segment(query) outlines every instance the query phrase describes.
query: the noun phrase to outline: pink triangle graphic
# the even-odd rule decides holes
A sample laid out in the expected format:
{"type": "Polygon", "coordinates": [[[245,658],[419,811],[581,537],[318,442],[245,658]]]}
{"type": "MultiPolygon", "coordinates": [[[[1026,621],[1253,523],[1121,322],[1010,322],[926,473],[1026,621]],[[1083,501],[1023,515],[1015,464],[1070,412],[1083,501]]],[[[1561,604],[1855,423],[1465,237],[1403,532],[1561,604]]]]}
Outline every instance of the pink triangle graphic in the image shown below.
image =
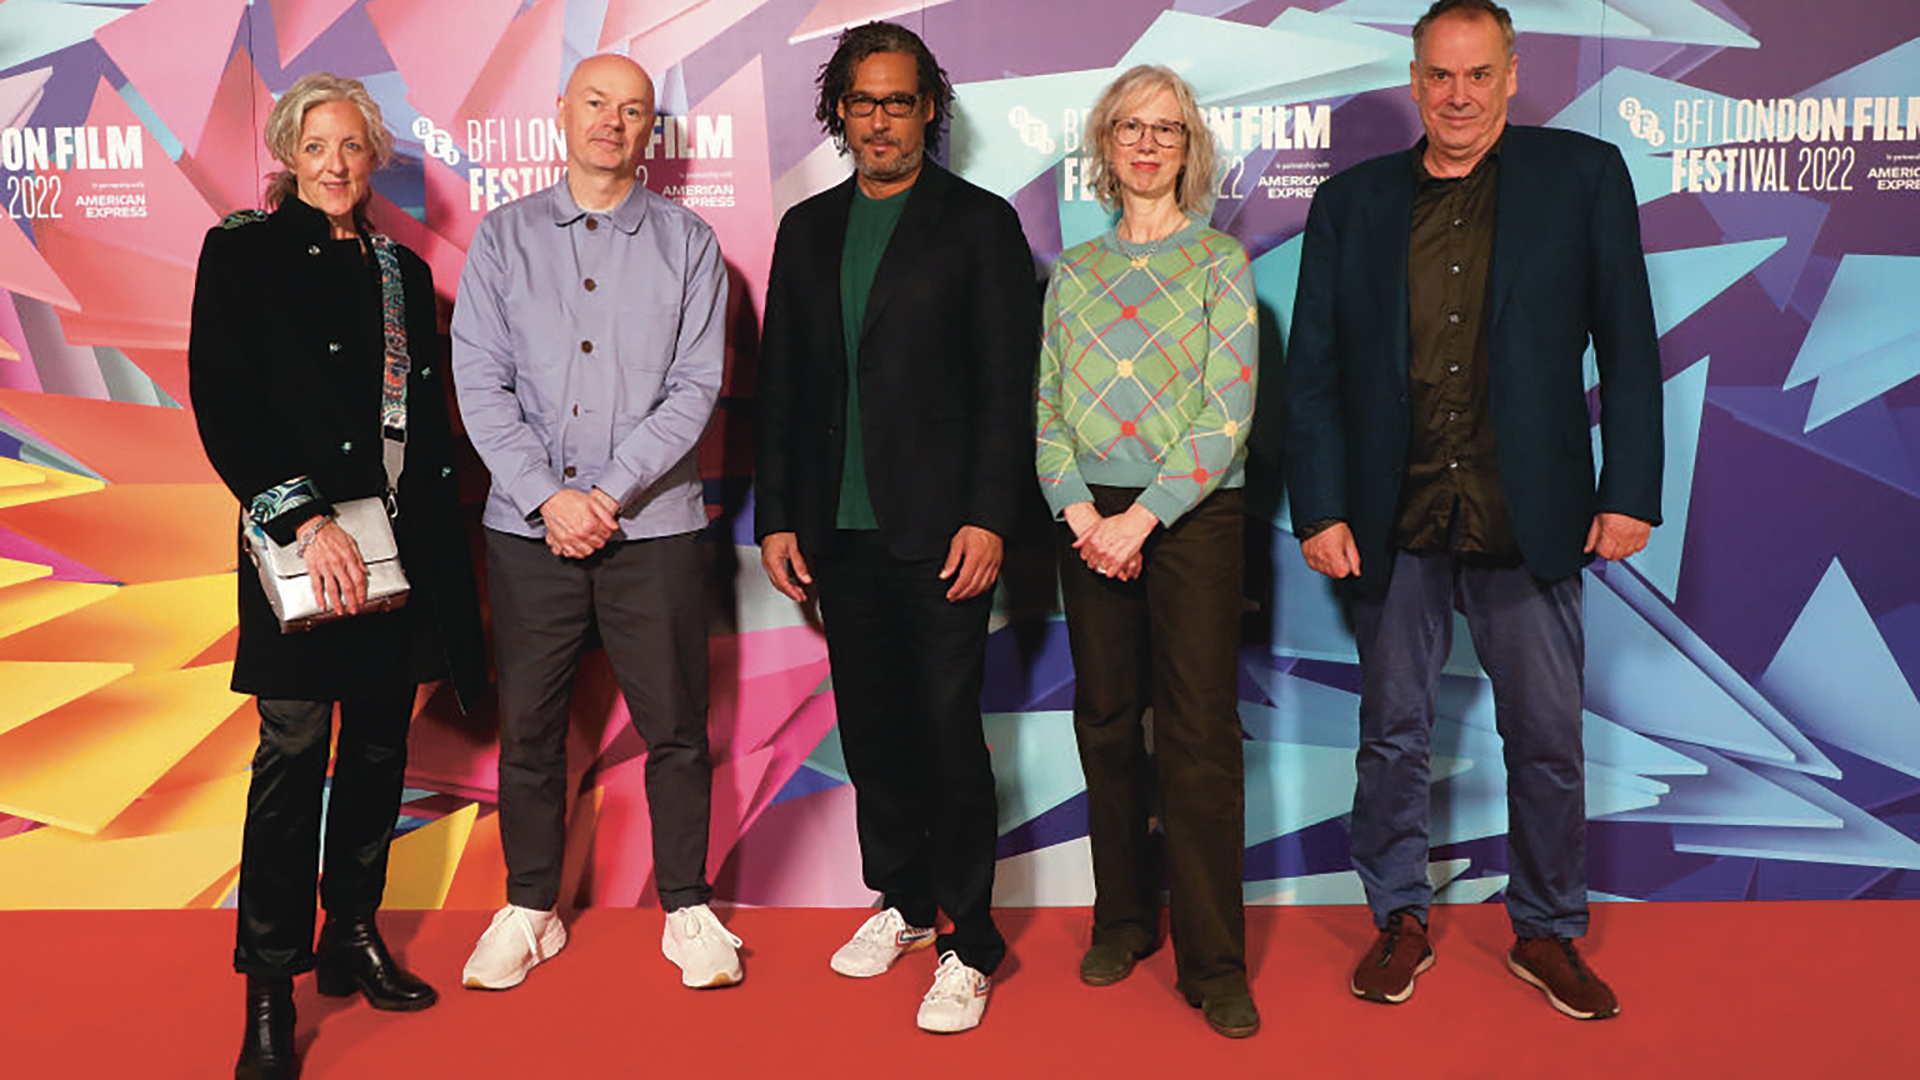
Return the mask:
{"type": "Polygon", "coordinates": [[[496,42],[507,30],[520,6],[519,0],[468,0],[454,16],[440,0],[370,0],[365,11],[408,87],[408,99],[423,114],[442,127],[448,127],[483,70],[496,42]]]}
{"type": "Polygon", "coordinates": [[[94,37],[184,147],[196,150],[225,67],[247,0],[154,0],[150,3],[97,30],[94,37]]]}
{"type": "Polygon", "coordinates": [[[276,44],[280,65],[284,68],[353,6],[355,0],[271,0],[276,44]]]}
{"type": "Polygon", "coordinates": [[[15,292],[72,310],[78,310],[80,305],[70,290],[16,223],[10,222],[0,226],[0,289],[15,292]]]}

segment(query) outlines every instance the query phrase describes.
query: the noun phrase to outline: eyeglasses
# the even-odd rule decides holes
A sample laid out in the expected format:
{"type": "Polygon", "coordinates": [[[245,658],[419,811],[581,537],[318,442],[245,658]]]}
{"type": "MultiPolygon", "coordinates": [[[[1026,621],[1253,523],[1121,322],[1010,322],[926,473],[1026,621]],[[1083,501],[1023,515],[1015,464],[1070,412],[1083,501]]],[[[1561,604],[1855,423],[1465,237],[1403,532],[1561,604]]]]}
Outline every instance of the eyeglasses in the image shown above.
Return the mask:
{"type": "Polygon", "coordinates": [[[1154,122],[1149,123],[1133,118],[1125,118],[1114,122],[1112,129],[1114,139],[1119,145],[1130,146],[1138,144],[1146,132],[1151,131],[1153,142],[1161,148],[1174,148],[1184,145],[1187,138],[1186,124],[1178,121],[1154,122]]]}
{"type": "Polygon", "coordinates": [[[877,106],[883,109],[888,117],[905,118],[914,114],[921,99],[919,94],[892,94],[880,99],[861,93],[847,93],[841,99],[841,104],[848,116],[863,118],[871,116],[877,106]]]}

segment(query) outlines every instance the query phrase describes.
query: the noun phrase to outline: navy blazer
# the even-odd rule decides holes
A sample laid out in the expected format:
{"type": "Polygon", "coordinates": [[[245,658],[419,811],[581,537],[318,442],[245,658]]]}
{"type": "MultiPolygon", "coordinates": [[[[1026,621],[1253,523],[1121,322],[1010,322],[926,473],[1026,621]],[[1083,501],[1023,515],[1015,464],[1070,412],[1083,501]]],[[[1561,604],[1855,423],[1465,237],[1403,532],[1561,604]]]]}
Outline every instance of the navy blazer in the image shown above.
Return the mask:
{"type": "MultiPolygon", "coordinates": [[[[1625,163],[1613,145],[1579,133],[1509,125],[1501,142],[1497,218],[1489,288],[1488,377],[1499,472],[1523,561],[1540,579],[1559,579],[1583,567],[1585,537],[1596,512],[1616,512],[1658,524],[1663,461],[1660,359],[1635,201],[1625,163]],[[1596,484],[1582,360],[1590,338],[1598,359],[1604,470],[1596,484]]],[[[1348,522],[1361,557],[1361,590],[1384,588],[1410,437],[1408,263],[1417,148],[1368,160],[1323,182],[1309,209],[1287,359],[1288,427],[1286,451],[1290,506],[1296,528],[1332,518],[1348,522]]]]}
{"type": "MultiPolygon", "coordinates": [[[[944,558],[957,529],[970,523],[1006,537],[1035,488],[1033,449],[1033,382],[1039,342],[1039,301],[1032,257],[1015,212],[1007,202],[928,161],[908,194],[869,294],[858,357],[860,424],[870,499],[890,553],[901,559],[944,558]]],[[[856,180],[850,179],[789,209],[780,223],[773,259],[756,387],[755,536],[796,531],[803,554],[816,556],[832,546],[844,457],[848,365],[840,305],[840,262],[856,180]]]]}

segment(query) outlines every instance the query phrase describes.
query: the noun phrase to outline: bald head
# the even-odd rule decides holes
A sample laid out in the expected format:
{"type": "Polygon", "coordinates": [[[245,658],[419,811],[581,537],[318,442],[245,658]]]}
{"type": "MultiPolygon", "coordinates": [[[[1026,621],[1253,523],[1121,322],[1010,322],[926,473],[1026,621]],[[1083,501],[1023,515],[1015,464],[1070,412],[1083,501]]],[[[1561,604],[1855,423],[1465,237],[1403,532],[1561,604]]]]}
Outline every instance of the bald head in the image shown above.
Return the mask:
{"type": "Polygon", "coordinates": [[[623,198],[633,182],[642,152],[651,134],[654,118],[654,90],[651,78],[636,62],[618,55],[602,54],[585,59],[575,67],[558,102],[559,124],[565,136],[568,171],[575,180],[608,186],[605,195],[623,198]]]}

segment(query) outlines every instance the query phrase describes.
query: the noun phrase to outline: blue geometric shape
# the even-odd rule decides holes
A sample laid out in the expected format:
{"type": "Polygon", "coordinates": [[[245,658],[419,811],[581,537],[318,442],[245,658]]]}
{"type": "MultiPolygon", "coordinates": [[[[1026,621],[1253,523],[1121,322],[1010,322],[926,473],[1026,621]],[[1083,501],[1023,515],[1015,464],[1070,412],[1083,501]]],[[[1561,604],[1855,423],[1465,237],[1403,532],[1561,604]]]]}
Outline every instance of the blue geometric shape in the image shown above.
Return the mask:
{"type": "Polygon", "coordinates": [[[996,778],[1000,833],[1005,833],[1060,804],[1085,789],[1070,712],[1033,712],[1014,714],[989,714],[982,718],[996,778]]]}
{"type": "Polygon", "coordinates": [[[1105,85],[1119,73],[1119,68],[1103,68],[961,84],[955,87],[951,131],[951,159],[956,171],[967,180],[1007,198],[1059,162],[1070,150],[1063,118],[1089,108],[1105,85]]]}
{"type": "Polygon", "coordinates": [[[1812,778],[1794,772],[1757,766],[1757,774],[1842,820],[1840,829],[1816,829],[1765,827],[1721,827],[1701,825],[1675,825],[1673,831],[1675,851],[1854,866],[1920,870],[1920,844],[1830,791],[1812,778]]]}
{"type": "Polygon", "coordinates": [[[1805,604],[1758,684],[1808,734],[1889,768],[1920,778],[1920,703],[1837,557],[1805,604]]]}
{"type": "Polygon", "coordinates": [[[1805,425],[1806,432],[1920,374],[1920,306],[1912,302],[1920,289],[1920,256],[1845,254],[1782,387],[1789,390],[1811,379],[1820,379],[1805,425]]]}
{"type": "Polygon", "coordinates": [[[1038,620],[1025,620],[1000,627],[989,636],[985,657],[986,678],[982,694],[982,709],[991,713],[1019,713],[1045,710],[1064,697],[1070,702],[1074,673],[1065,621],[1056,616],[1038,620]]]}
{"type": "MultiPolygon", "coordinates": [[[[1122,69],[1140,63],[1164,64],[1188,79],[1198,100],[1210,104],[1264,100],[1304,100],[1293,89],[1293,84],[1325,79],[1328,75],[1378,63],[1390,53],[1380,44],[1359,44],[1329,36],[1311,36],[1286,29],[1260,27],[1168,10],[1155,19],[1117,63],[1122,69]]],[[[1392,52],[1405,48],[1395,41],[1392,52]]]]}
{"type": "Polygon", "coordinates": [[[1653,299],[1657,335],[1662,336],[1718,296],[1785,246],[1785,236],[1656,253],[1647,256],[1647,268],[1653,299]]]}
{"type": "MultiPolygon", "coordinates": [[[[1507,830],[1507,783],[1501,739],[1496,733],[1439,718],[1432,727],[1433,781],[1431,795],[1430,843],[1435,847],[1505,834],[1507,830]],[[1438,764],[1446,758],[1472,766],[1442,779],[1438,764]]],[[[1668,785],[1589,763],[1586,781],[1586,809],[1590,819],[1657,804],[1668,785]]]]}
{"type": "Polygon", "coordinates": [[[1407,63],[1412,59],[1411,39],[1406,36],[1376,29],[1298,7],[1288,7],[1268,25],[1272,29],[1289,31],[1305,37],[1330,41],[1358,48],[1378,51],[1380,58],[1371,62],[1316,78],[1299,79],[1286,83],[1285,90],[1294,101],[1324,101],[1406,84],[1408,77],[1407,63]]]}
{"type": "Polygon", "coordinates": [[[0,5],[0,70],[6,70],[88,40],[100,28],[129,13],[129,9],[53,2],[49,0],[8,0],[0,5]]]}
{"type": "Polygon", "coordinates": [[[1592,710],[1642,734],[1738,751],[1741,755],[1783,764],[1792,762],[1795,756],[1749,712],[1610,588],[1586,589],[1585,616],[1587,640],[1591,643],[1586,660],[1587,704],[1592,710]]]}
{"type": "Polygon", "coordinates": [[[1801,92],[1797,97],[1868,97],[1887,96],[1904,97],[1912,93],[1911,89],[1913,72],[1920,67],[1920,38],[1906,42],[1880,55],[1830,77],[1801,92]]]}
{"type": "Polygon", "coordinates": [[[1269,706],[1243,701],[1237,705],[1242,727],[1251,738],[1259,741],[1341,749],[1350,755],[1358,746],[1357,695],[1308,680],[1269,672],[1270,677],[1256,676],[1256,680],[1264,684],[1274,704],[1269,706]]]}
{"type": "Polygon", "coordinates": [[[183,145],[130,81],[118,87],[118,93],[170,160],[177,161],[183,152],[183,145]]]}
{"type": "Polygon", "coordinates": [[[1667,131],[1678,103],[1704,101],[1717,117],[1722,103],[1732,99],[1627,67],[1615,67],[1566,105],[1546,125],[1579,131],[1615,144],[1621,150],[1631,177],[1637,203],[1643,205],[1676,191],[1673,150],[1723,145],[1726,133],[1717,131],[1718,140],[1691,141],[1692,132],[1667,131]]]}
{"type": "Polygon", "coordinates": [[[1669,600],[1677,595],[1708,376],[1709,358],[1705,357],[1666,381],[1663,396],[1664,441],[1666,452],[1663,468],[1663,524],[1651,532],[1646,547],[1626,561],[1669,600]]]}
{"type": "Polygon", "coordinates": [[[1724,236],[1749,236],[1784,233],[1788,240],[1782,252],[1754,269],[1751,276],[1764,290],[1777,309],[1785,310],[1797,289],[1813,248],[1833,207],[1824,199],[1792,193],[1770,193],[1764,198],[1719,198],[1698,200],[1698,204],[1714,218],[1724,236]]]}
{"type": "Polygon", "coordinates": [[[776,805],[790,799],[803,797],[846,784],[845,779],[809,767],[803,764],[789,778],[777,794],[770,805],[776,805]]]}
{"type": "Polygon", "coordinates": [[[1272,649],[1275,654],[1349,663],[1357,662],[1357,652],[1342,607],[1330,580],[1308,567],[1301,555],[1299,542],[1289,533],[1275,529],[1270,554],[1273,578],[1272,617],[1272,649]]]}
{"type": "Polygon", "coordinates": [[[1257,300],[1260,307],[1272,313],[1279,341],[1285,342],[1289,336],[1298,280],[1304,234],[1297,234],[1252,260],[1251,268],[1253,272],[1257,300]]]}
{"type": "Polygon", "coordinates": [[[1811,433],[1803,430],[1809,394],[1781,391],[1772,387],[1717,387],[1710,388],[1708,400],[1745,424],[1791,445],[1887,484],[1908,495],[1920,499],[1920,473],[1916,473],[1913,462],[1920,461],[1920,445],[1910,445],[1900,425],[1897,411],[1890,408],[1884,398],[1873,399],[1811,433]]]}
{"type": "MultiPolygon", "coordinates": [[[[1245,844],[1252,846],[1352,811],[1355,785],[1354,754],[1350,749],[1287,743],[1250,741],[1243,744],[1246,779],[1245,806],[1245,844]]],[[[1434,759],[1434,776],[1450,775],[1460,767],[1450,759],[1434,759]]]]}
{"type": "Polygon", "coordinates": [[[850,782],[840,738],[837,721],[804,761],[802,766],[836,779],[850,782]]]}
{"type": "MultiPolygon", "coordinates": [[[[1063,162],[1056,171],[1059,181],[1055,188],[1058,196],[1057,212],[1062,252],[1078,244],[1098,238],[1112,228],[1118,219],[1117,211],[1110,211],[1101,206],[1095,197],[1084,197],[1084,190],[1076,179],[1072,198],[1068,197],[1065,174],[1067,163],[1063,162]]],[[[1081,158],[1081,164],[1090,159],[1081,158]]]]}
{"type": "MultiPolygon", "coordinates": [[[[1587,762],[1639,776],[1681,776],[1704,775],[1706,768],[1689,756],[1646,737],[1593,712],[1583,712],[1583,753],[1587,762]]],[[[1489,681],[1452,678],[1442,680],[1435,699],[1436,714],[1482,730],[1497,733],[1495,704],[1489,681]]]]}
{"type": "MultiPolygon", "coordinates": [[[[1792,761],[1782,761],[1770,755],[1762,759],[1768,764],[1830,778],[1839,778],[1843,771],[1784,714],[1683,621],[1631,570],[1616,565],[1605,567],[1595,576],[1619,599],[1766,730],[1769,735],[1792,754],[1792,761]]],[[[1722,746],[1717,749],[1734,757],[1752,757],[1749,753],[1734,747],[1722,746]]],[[[1594,588],[1587,589],[1589,609],[1593,604],[1594,588]]]]}
{"type": "MultiPolygon", "coordinates": [[[[1529,33],[1554,34],[1585,37],[1653,38],[1652,28],[1614,10],[1600,0],[1542,0],[1523,9],[1516,21],[1516,29],[1529,33]]],[[[1323,13],[1362,22],[1390,25],[1411,25],[1431,6],[1426,0],[1346,0],[1325,9],[1323,13]]]]}
{"type": "Polygon", "coordinates": [[[1657,806],[1617,813],[1610,820],[1666,823],[1803,828],[1840,828],[1842,820],[1724,757],[1702,747],[1685,747],[1681,751],[1705,767],[1704,776],[1676,779],[1657,806]]]}
{"type": "MultiPolygon", "coordinates": [[[[1695,0],[1608,0],[1608,6],[1646,26],[1650,40],[1670,43],[1724,47],[1758,48],[1760,43],[1749,34],[1695,0]]],[[[1610,28],[1606,32],[1613,36],[1620,36],[1610,28]]]]}

